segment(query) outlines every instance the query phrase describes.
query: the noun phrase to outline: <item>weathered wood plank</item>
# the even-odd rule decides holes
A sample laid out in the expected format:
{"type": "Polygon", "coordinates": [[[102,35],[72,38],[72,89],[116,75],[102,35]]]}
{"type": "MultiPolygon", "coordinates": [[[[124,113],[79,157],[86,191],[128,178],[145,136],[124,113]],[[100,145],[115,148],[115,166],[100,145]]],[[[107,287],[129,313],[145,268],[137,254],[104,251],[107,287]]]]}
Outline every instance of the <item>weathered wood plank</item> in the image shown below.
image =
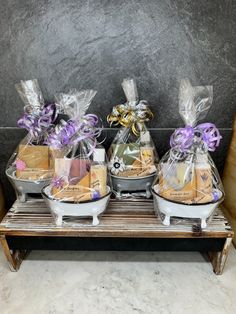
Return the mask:
{"type": "Polygon", "coordinates": [[[12,208],[8,213],[0,225],[0,234],[9,235],[17,235],[22,236],[26,235],[33,236],[75,236],[106,237],[150,237],[155,238],[164,237],[169,238],[173,237],[177,238],[192,237],[232,237],[232,230],[224,216],[219,209],[210,221],[208,227],[199,234],[193,233],[192,226],[194,222],[197,225],[198,221],[182,220],[180,225],[179,220],[167,227],[162,224],[160,217],[157,217],[153,209],[153,204],[152,200],[127,200],[123,201],[111,200],[107,210],[100,218],[100,223],[97,227],[91,226],[91,219],[79,219],[65,217],[63,225],[60,227],[56,226],[50,212],[42,199],[30,199],[25,203],[15,202],[12,208]]]}
{"type": "Polygon", "coordinates": [[[225,266],[226,260],[227,260],[230,247],[232,240],[232,238],[227,238],[225,241],[224,247],[223,247],[222,251],[218,252],[209,252],[209,257],[213,267],[213,272],[214,270],[215,274],[220,275],[223,273],[223,270],[225,266]]]}
{"type": "Polygon", "coordinates": [[[11,270],[12,271],[18,271],[23,260],[26,257],[28,253],[29,252],[25,250],[21,251],[17,250],[12,251],[10,250],[7,242],[5,236],[0,236],[0,241],[3,251],[8,262],[9,267],[11,270]]]}
{"type": "Polygon", "coordinates": [[[235,194],[236,188],[236,114],[234,120],[233,132],[231,141],[230,145],[228,149],[227,156],[225,163],[223,176],[222,181],[224,186],[225,192],[225,200],[223,204],[224,205],[223,209],[226,216],[230,222],[235,233],[233,241],[236,248],[236,192],[235,194]]]}
{"type": "Polygon", "coordinates": [[[208,238],[225,239],[225,245],[221,252],[213,252],[209,254],[212,262],[213,268],[216,274],[221,274],[228,254],[229,248],[233,235],[231,228],[220,209],[216,211],[214,215],[209,221],[207,228],[203,230],[199,229],[199,220],[173,220],[172,224],[168,227],[163,225],[160,217],[155,214],[152,200],[128,200],[122,201],[112,200],[109,205],[107,210],[100,218],[100,224],[95,227],[91,225],[91,218],[84,219],[65,217],[62,226],[56,226],[53,218],[49,210],[42,199],[30,199],[25,203],[15,202],[13,206],[0,224],[0,238],[3,249],[10,266],[13,271],[18,270],[26,251],[10,251],[6,238],[7,236],[14,237],[33,237],[37,236],[46,237],[83,237],[130,238],[148,238],[165,239],[202,238],[203,240],[208,238]]]}

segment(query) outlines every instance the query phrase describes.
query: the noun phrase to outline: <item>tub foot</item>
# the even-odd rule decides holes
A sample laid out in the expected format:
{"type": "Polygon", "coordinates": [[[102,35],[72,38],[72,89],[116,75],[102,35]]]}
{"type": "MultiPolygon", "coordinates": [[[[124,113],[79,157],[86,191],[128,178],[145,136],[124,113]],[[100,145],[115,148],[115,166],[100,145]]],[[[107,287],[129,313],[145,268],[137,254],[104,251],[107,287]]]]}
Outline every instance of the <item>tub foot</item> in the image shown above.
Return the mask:
{"type": "Polygon", "coordinates": [[[146,188],[146,198],[150,198],[151,197],[150,186],[149,184],[146,188]]]}
{"type": "Polygon", "coordinates": [[[97,226],[99,223],[98,217],[95,215],[94,214],[92,224],[93,226],[97,226]]]}
{"type": "Polygon", "coordinates": [[[17,195],[19,195],[19,199],[21,203],[25,203],[27,198],[26,195],[26,193],[21,193],[21,192],[17,195]]]}
{"type": "Polygon", "coordinates": [[[62,224],[62,219],[63,221],[62,217],[63,219],[62,215],[57,215],[56,220],[55,222],[57,226],[61,226],[62,224]]]}
{"type": "Polygon", "coordinates": [[[202,219],[201,220],[201,228],[206,228],[207,227],[206,218],[202,219]]]}
{"type": "Polygon", "coordinates": [[[117,198],[121,198],[122,196],[121,192],[122,190],[121,186],[120,185],[119,183],[117,186],[117,198]]]}
{"type": "Polygon", "coordinates": [[[163,221],[163,224],[167,226],[171,225],[170,224],[170,216],[166,215],[165,216],[165,217],[163,221]]]}

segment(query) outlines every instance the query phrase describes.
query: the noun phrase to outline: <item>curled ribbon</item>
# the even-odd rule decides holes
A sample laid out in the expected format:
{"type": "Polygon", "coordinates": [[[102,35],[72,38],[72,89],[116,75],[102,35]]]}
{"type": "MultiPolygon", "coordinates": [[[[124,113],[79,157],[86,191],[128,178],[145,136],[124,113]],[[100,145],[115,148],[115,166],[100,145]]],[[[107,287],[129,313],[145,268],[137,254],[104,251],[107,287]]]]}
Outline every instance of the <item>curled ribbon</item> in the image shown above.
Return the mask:
{"type": "Polygon", "coordinates": [[[145,100],[141,100],[137,105],[128,103],[130,102],[113,107],[111,114],[108,115],[107,120],[110,124],[119,125],[119,124],[125,127],[131,127],[132,132],[137,136],[139,135],[139,124],[143,125],[145,121],[146,122],[153,118],[153,114],[145,100]]]}
{"type": "Polygon", "coordinates": [[[45,144],[49,145],[57,149],[61,149],[67,146],[75,146],[83,140],[86,140],[86,146],[88,150],[87,156],[89,157],[93,152],[96,146],[97,142],[97,138],[101,133],[101,129],[97,128],[98,118],[95,114],[88,114],[81,117],[83,118],[77,121],[72,119],[66,121],[62,120],[60,124],[56,126],[54,130],[50,132],[45,142],[45,144]]]}
{"type": "Polygon", "coordinates": [[[170,146],[176,150],[182,153],[187,152],[194,143],[203,144],[206,150],[214,152],[219,145],[222,137],[219,131],[215,125],[211,123],[205,123],[197,125],[196,127],[187,126],[184,128],[179,128],[175,130],[170,139],[170,146]]]}
{"type": "Polygon", "coordinates": [[[56,120],[58,114],[57,109],[55,104],[48,104],[43,107],[42,111],[40,111],[39,115],[35,115],[28,113],[25,112],[23,116],[19,119],[17,123],[20,128],[25,128],[30,133],[31,137],[35,139],[42,135],[43,132],[50,127],[52,123],[56,120]]]}

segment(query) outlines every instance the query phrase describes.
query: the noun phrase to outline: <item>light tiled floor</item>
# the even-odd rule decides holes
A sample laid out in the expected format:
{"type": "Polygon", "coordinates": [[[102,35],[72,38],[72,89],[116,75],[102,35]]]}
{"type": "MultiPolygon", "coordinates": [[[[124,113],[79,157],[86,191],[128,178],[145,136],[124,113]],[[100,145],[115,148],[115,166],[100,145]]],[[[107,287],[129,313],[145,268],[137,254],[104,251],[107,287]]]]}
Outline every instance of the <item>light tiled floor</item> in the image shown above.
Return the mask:
{"type": "Polygon", "coordinates": [[[187,313],[208,314],[226,313],[231,314],[236,313],[236,250],[232,248],[223,275],[217,277],[212,271],[211,264],[206,261],[202,255],[195,253],[174,252],[170,253],[160,252],[155,253],[133,252],[61,252],[33,251],[22,265],[18,273],[11,273],[0,250],[0,313],[5,314],[9,313],[13,314],[70,313],[88,314],[105,313],[113,314],[120,313],[157,314],[166,313],[183,314],[187,313]]]}

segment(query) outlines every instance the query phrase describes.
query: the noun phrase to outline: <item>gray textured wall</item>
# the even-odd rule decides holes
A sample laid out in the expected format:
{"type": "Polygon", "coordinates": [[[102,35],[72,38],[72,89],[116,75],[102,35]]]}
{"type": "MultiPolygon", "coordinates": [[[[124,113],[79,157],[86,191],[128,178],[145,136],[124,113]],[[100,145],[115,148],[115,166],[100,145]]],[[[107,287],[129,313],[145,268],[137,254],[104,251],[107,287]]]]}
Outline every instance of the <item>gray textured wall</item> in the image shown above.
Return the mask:
{"type": "MultiPolygon", "coordinates": [[[[98,93],[89,111],[106,116],[113,106],[125,100],[120,84],[123,78],[129,76],[137,79],[140,97],[149,101],[155,114],[155,119],[149,124],[160,155],[168,149],[168,138],[174,127],[183,125],[177,110],[177,97],[180,78],[189,77],[193,84],[212,84],[214,88],[214,103],[207,119],[217,124],[224,136],[221,147],[213,156],[220,171],[222,169],[230,137],[233,114],[235,110],[236,62],[235,36],[236,32],[236,0],[152,0],[128,1],[114,0],[110,1],[94,0],[87,1],[71,0],[2,0],[0,15],[0,79],[1,83],[0,96],[1,107],[0,118],[0,163],[1,175],[9,205],[13,198],[12,191],[4,176],[3,171],[7,160],[23,133],[16,128],[16,122],[22,112],[23,105],[13,85],[21,80],[38,78],[46,100],[52,100],[55,92],[68,91],[72,86],[79,89],[90,88],[96,89],[98,93]]],[[[109,131],[107,146],[115,132],[109,131]]]]}

